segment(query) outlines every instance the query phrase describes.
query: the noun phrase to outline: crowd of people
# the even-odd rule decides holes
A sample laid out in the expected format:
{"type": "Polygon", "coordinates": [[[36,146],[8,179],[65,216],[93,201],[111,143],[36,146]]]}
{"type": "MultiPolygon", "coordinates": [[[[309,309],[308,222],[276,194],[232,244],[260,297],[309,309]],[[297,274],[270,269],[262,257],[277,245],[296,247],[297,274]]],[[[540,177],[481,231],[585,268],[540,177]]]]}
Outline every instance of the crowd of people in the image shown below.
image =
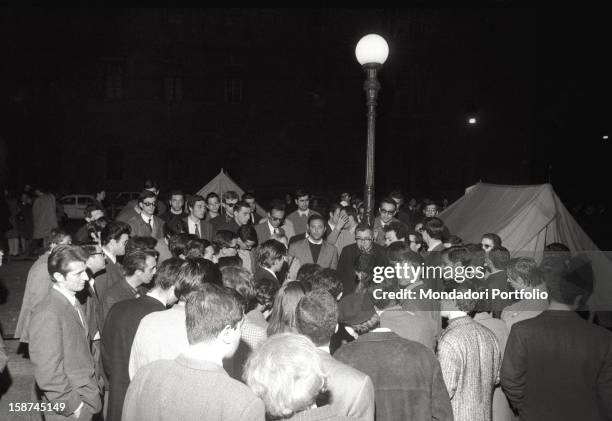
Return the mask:
{"type": "Polygon", "coordinates": [[[15,336],[27,345],[35,376],[32,399],[50,403],[53,410],[43,413],[47,419],[162,420],[439,420],[603,420],[612,418],[612,333],[592,322],[586,303],[594,288],[590,265],[560,243],[548,244],[541,263],[527,257],[512,257],[496,233],[483,233],[480,243],[468,244],[447,229],[434,202],[419,208],[396,190],[378,202],[376,218],[369,225],[362,206],[346,192],[321,213],[310,208],[310,193],[298,189],[289,205],[285,199],[272,200],[265,215],[258,215],[255,195],[230,191],[203,197],[172,190],[163,206],[154,182],[112,220],[98,203],[86,208],[84,224],[74,236],[57,227],[47,235],[46,249],[29,271],[15,336]],[[453,273],[483,273],[482,277],[447,276],[445,269],[453,273]],[[432,298],[427,292],[447,293],[444,299],[432,298]],[[423,268],[440,268],[432,277],[423,268]],[[529,298],[511,298],[514,290],[529,298]]]}

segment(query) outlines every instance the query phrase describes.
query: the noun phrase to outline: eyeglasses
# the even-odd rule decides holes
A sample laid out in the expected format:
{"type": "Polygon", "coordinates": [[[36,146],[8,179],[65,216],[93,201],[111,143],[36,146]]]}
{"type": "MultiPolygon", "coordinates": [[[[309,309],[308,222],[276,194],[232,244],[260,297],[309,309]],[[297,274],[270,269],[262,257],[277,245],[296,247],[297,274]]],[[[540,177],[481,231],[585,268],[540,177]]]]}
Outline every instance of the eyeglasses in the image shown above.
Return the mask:
{"type": "Polygon", "coordinates": [[[386,210],[384,209],[380,209],[380,213],[383,214],[389,215],[393,215],[395,213],[394,209],[393,211],[386,210]]]}
{"type": "Polygon", "coordinates": [[[156,202],[142,202],[144,206],[150,207],[151,206],[155,206],[156,204],[156,202]]]}
{"type": "Polygon", "coordinates": [[[280,218],[271,217],[270,219],[273,221],[279,222],[284,220],[285,219],[284,217],[280,218]]]}

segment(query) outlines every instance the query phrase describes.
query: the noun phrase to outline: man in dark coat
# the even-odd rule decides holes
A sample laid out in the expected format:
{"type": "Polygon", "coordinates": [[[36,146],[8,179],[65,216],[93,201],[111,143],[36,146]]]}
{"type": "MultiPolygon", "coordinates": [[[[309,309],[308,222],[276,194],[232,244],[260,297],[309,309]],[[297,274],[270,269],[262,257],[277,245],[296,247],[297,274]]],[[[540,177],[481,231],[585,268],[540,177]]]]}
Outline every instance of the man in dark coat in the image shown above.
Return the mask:
{"type": "Polygon", "coordinates": [[[155,277],[155,285],[147,294],[138,298],[123,301],[113,306],[107,317],[102,334],[102,357],[104,369],[109,381],[109,397],[107,421],[120,421],[121,419],[124,397],[130,382],[128,367],[132,343],[140,322],[145,316],[153,312],[165,310],[167,306],[174,304],[177,300],[174,292],[178,271],[184,260],[177,258],[171,258],[162,263],[155,277]]]}
{"type": "Polygon", "coordinates": [[[584,420],[595,421],[612,419],[612,333],[581,318],[576,312],[588,299],[593,290],[593,274],[591,266],[579,258],[568,259],[558,257],[544,260],[540,266],[543,270],[550,305],[548,309],[536,317],[519,322],[513,325],[507,342],[500,375],[502,388],[510,402],[517,411],[521,420],[555,421],[562,420],[584,420]]]}
{"type": "Polygon", "coordinates": [[[362,224],[356,227],[355,232],[356,243],[345,246],[342,251],[338,263],[337,270],[343,283],[343,291],[345,296],[354,292],[356,287],[354,265],[357,257],[363,253],[370,253],[375,256],[376,266],[383,266],[387,263],[384,254],[384,248],[374,242],[373,231],[368,225],[362,224]]]}

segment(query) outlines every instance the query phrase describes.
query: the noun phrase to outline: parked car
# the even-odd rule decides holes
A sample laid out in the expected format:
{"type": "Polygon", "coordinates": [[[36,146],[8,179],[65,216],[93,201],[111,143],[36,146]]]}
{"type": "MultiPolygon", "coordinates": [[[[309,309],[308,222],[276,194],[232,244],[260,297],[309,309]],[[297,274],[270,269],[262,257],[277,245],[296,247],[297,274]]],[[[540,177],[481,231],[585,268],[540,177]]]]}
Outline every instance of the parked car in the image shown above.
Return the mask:
{"type": "Polygon", "coordinates": [[[87,206],[91,204],[95,201],[95,197],[91,195],[81,194],[70,194],[62,197],[59,202],[60,202],[66,215],[70,219],[83,219],[85,215],[85,210],[87,206]]]}

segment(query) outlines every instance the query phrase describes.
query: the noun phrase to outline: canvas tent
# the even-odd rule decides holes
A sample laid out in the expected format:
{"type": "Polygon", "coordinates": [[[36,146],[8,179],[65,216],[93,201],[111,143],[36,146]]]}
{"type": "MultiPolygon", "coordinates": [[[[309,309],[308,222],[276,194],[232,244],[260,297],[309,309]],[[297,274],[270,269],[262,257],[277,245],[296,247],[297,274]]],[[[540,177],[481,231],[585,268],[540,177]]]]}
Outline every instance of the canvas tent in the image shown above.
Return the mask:
{"type": "Polygon", "coordinates": [[[590,302],[592,310],[612,311],[612,260],[609,254],[601,251],[581,228],[560,200],[550,184],[522,186],[514,186],[479,183],[466,189],[465,195],[452,204],[439,215],[449,229],[451,233],[459,236],[467,243],[479,243],[482,234],[489,232],[496,233],[501,237],[503,246],[507,248],[513,257],[528,256],[540,261],[545,245],[555,242],[560,242],[568,246],[572,252],[586,257],[591,261],[595,276],[595,290],[590,302]]]}
{"type": "MultiPolygon", "coordinates": [[[[217,193],[221,198],[225,192],[233,190],[241,197],[244,191],[236,182],[232,180],[228,174],[224,172],[223,167],[217,176],[216,176],[197,192],[197,194],[206,197],[209,193],[213,192],[217,193]]],[[[264,218],[268,213],[256,202],[256,210],[257,214],[264,218]]]]}

